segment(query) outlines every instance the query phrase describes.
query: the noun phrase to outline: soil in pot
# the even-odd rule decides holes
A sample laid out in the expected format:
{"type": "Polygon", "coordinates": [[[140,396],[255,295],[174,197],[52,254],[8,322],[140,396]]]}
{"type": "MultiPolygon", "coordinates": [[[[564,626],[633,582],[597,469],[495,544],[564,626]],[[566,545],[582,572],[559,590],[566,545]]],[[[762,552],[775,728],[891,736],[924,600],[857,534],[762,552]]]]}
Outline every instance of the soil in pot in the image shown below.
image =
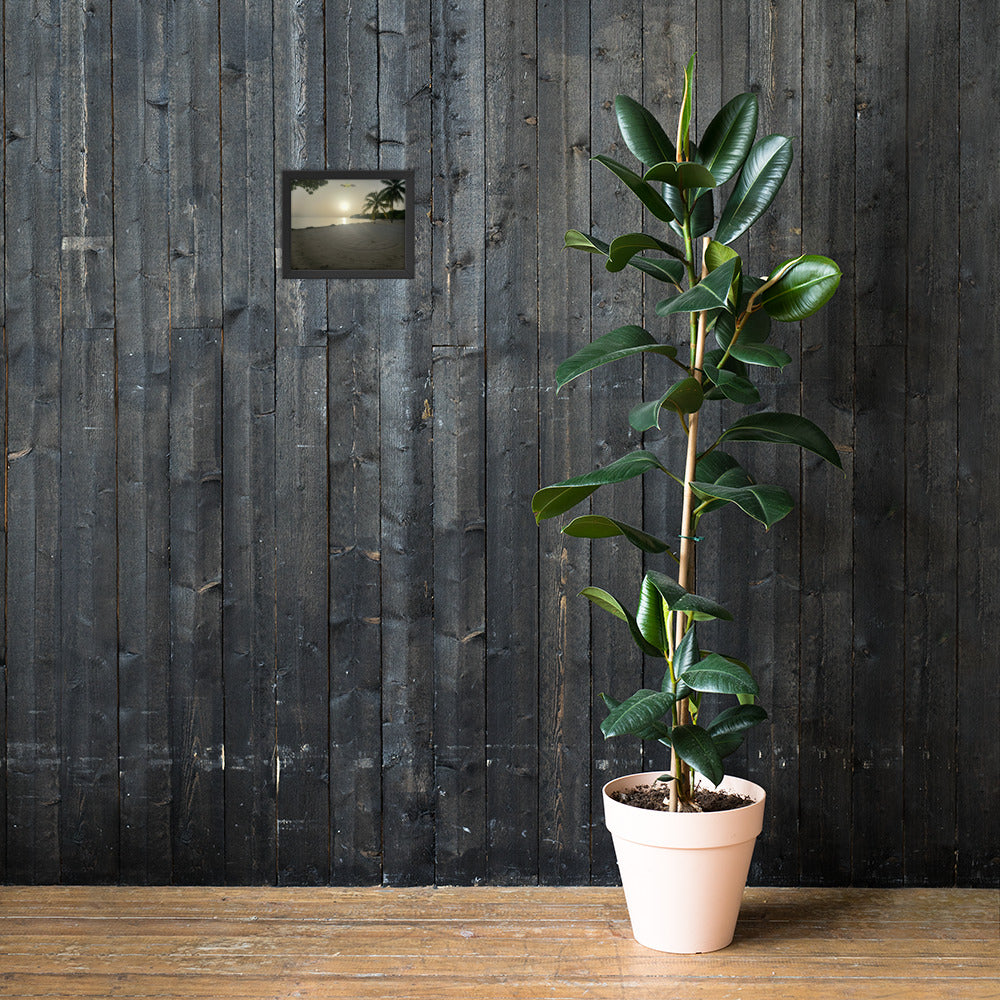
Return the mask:
{"type": "MultiPolygon", "coordinates": [[[[703,787],[694,788],[693,803],[682,803],[679,812],[714,812],[740,808],[751,804],[754,800],[748,796],[710,789],[703,787]]],[[[669,812],[669,797],[664,784],[647,784],[609,792],[610,797],[623,804],[655,811],[669,812]]]]}

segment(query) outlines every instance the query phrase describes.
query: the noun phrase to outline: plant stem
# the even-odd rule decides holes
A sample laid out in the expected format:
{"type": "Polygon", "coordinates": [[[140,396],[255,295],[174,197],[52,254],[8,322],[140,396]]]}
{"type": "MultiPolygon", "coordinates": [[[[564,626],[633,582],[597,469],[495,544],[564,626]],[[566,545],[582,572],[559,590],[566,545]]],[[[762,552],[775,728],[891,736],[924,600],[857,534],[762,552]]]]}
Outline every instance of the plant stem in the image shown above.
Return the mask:
{"type": "MultiPolygon", "coordinates": [[[[690,415],[688,428],[681,529],[681,543],[679,555],[678,584],[688,590],[693,588],[695,575],[695,545],[693,535],[695,496],[690,484],[695,478],[697,458],[697,438],[700,410],[690,415]]],[[[691,360],[693,375],[700,383],[703,379],[703,361],[707,331],[707,313],[701,311],[698,315],[696,335],[691,360]]],[[[670,786],[670,811],[677,811],[679,791],[685,796],[689,793],[686,777],[687,767],[678,756],[675,749],[671,752],[671,773],[675,776],[670,786]]],[[[677,703],[677,725],[685,725],[689,720],[689,707],[686,698],[677,703]]],[[[685,633],[686,616],[678,614],[676,620],[675,647],[679,645],[685,633]]],[[[702,277],[708,272],[703,262],[702,277]]],[[[704,249],[709,241],[704,239],[704,249]]]]}

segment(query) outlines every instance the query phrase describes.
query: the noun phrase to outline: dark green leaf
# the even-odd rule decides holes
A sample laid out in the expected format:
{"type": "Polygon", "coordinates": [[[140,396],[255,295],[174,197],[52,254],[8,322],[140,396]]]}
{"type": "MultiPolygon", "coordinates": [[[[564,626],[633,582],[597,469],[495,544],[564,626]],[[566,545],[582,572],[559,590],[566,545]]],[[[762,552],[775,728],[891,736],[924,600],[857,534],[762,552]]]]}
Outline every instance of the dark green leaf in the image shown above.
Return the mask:
{"type": "MultiPolygon", "coordinates": [[[[770,317],[762,310],[758,310],[746,318],[735,346],[759,345],[765,342],[770,334],[771,326],[770,317]]],[[[736,317],[731,313],[720,314],[714,329],[715,340],[724,349],[729,347],[735,332],[736,317]]]]}
{"type": "Polygon", "coordinates": [[[634,526],[618,520],[598,515],[585,515],[576,518],[560,530],[564,533],[573,537],[600,538],[623,536],[632,544],[641,550],[649,553],[658,554],[666,552],[674,555],[668,544],[660,539],[634,526]]]}
{"type": "Polygon", "coordinates": [[[712,190],[707,190],[697,196],[691,214],[691,237],[695,239],[711,231],[715,224],[714,198],[712,190]]]}
{"type": "Polygon", "coordinates": [[[661,185],[661,194],[675,216],[675,221],[669,223],[669,227],[680,239],[684,238],[682,225],[677,219],[683,219],[686,209],[683,193],[680,189],[667,185],[661,185]]]}
{"type": "Polygon", "coordinates": [[[657,315],[661,316],[665,315],[670,302],[681,293],[675,290],[673,293],[669,294],[663,299],[657,302],[655,306],[655,311],[657,315]]]}
{"type": "Polygon", "coordinates": [[[755,144],[747,157],[738,180],[722,213],[716,235],[718,242],[731,243],[746,231],[768,208],[782,184],[792,161],[792,147],[790,138],[778,135],[768,135],[755,144]]]}
{"type": "Polygon", "coordinates": [[[556,372],[557,388],[561,388],[575,378],[605,364],[642,353],[653,353],[673,358],[678,354],[674,346],[660,344],[643,328],[631,324],[613,330],[587,345],[559,365],[556,372]]]}
{"type": "Polygon", "coordinates": [[[715,187],[717,183],[710,170],[701,164],[687,161],[679,162],[668,162],[660,162],[647,170],[642,179],[648,181],[657,181],[680,189],[711,188],[715,187]]]}
{"type": "Polygon", "coordinates": [[[787,515],[793,509],[793,500],[787,492],[779,486],[753,485],[736,488],[722,485],[691,482],[691,488],[702,499],[719,499],[736,505],[753,518],[764,524],[767,529],[787,515]]]}
{"type": "Polygon", "coordinates": [[[698,459],[696,466],[696,479],[700,482],[714,483],[723,482],[727,485],[749,485],[752,481],[734,457],[717,449],[698,459]],[[743,478],[738,482],[733,482],[729,477],[733,472],[738,472],[743,478]]]}
{"type": "Polygon", "coordinates": [[[629,415],[630,426],[641,432],[659,427],[659,412],[664,407],[669,407],[681,414],[696,412],[700,407],[704,398],[701,384],[691,376],[670,386],[664,394],[657,400],[640,404],[632,409],[629,415]]]}
{"type": "Polygon", "coordinates": [[[713,619],[732,620],[732,615],[715,602],[691,593],[682,587],[675,581],[661,573],[651,570],[645,576],[659,592],[671,610],[692,613],[695,620],[709,620],[713,619]]]}
{"type": "Polygon", "coordinates": [[[696,725],[689,724],[674,727],[671,733],[671,743],[674,749],[682,759],[716,786],[724,779],[724,771],[720,756],[711,737],[706,730],[696,725]]]}
{"type": "MultiPolygon", "coordinates": [[[[657,739],[669,745],[669,738],[670,727],[662,722],[654,721],[649,726],[642,730],[638,730],[633,733],[641,739],[657,739]]],[[[601,696],[610,712],[618,708],[621,703],[607,695],[602,693],[601,696]]]]}
{"type": "Polygon", "coordinates": [[[700,159],[709,168],[720,185],[733,177],[743,164],[751,147],[757,129],[758,105],[756,95],[745,93],[731,99],[716,115],[706,129],[700,144],[700,159]]]}
{"type": "Polygon", "coordinates": [[[759,390],[746,378],[725,370],[721,370],[710,364],[704,364],[703,368],[706,375],[725,397],[737,402],[745,404],[753,404],[760,400],[759,390]]]}
{"type": "Polygon", "coordinates": [[[615,108],[620,131],[627,146],[636,158],[644,164],[649,165],[664,161],[674,160],[676,156],[674,146],[656,118],[639,103],[624,95],[618,95],[615,100],[615,108]]]}
{"type": "Polygon", "coordinates": [[[815,313],[832,297],[840,282],[841,272],[835,262],[824,256],[805,255],[774,284],[761,293],[760,300],[768,314],[781,321],[798,321],[815,313]]]}
{"type": "Polygon", "coordinates": [[[630,233],[615,238],[609,246],[609,254],[606,266],[609,271],[620,271],[629,263],[636,254],[646,250],[658,250],[676,257],[683,257],[682,252],[655,237],[641,233],[630,233]]]}
{"type": "Polygon", "coordinates": [[[658,591],[649,581],[648,577],[643,579],[641,587],[639,604],[636,614],[636,618],[640,632],[649,644],[664,652],[669,648],[665,611],[662,600],[658,591]]]}
{"type": "Polygon", "coordinates": [[[736,276],[736,271],[739,261],[738,257],[724,263],[710,273],[696,285],[670,301],[663,315],[672,313],[695,312],[712,309],[726,309],[730,289],[736,276]]]}
{"type": "Polygon", "coordinates": [[[736,694],[757,694],[759,690],[757,683],[747,670],[716,653],[712,653],[687,670],[684,676],[685,683],[695,690],[707,693],[736,694]]]}
{"type": "MultiPolygon", "coordinates": [[[[720,369],[746,379],[748,375],[746,366],[741,362],[729,355],[720,369]]],[[[720,349],[716,348],[705,352],[703,363],[703,371],[709,366],[719,368],[724,352],[720,349]]],[[[714,385],[709,381],[704,388],[707,399],[718,399],[725,398],[724,394],[714,385]]],[[[722,320],[731,314],[720,311],[717,315],[722,320]]]]}
{"type": "Polygon", "coordinates": [[[712,741],[719,755],[719,757],[723,759],[736,751],[742,745],[745,734],[743,732],[720,735],[712,735],[712,741]]]}
{"type": "Polygon", "coordinates": [[[594,237],[589,236],[577,230],[569,230],[565,235],[564,248],[578,248],[590,253],[607,255],[609,250],[608,244],[594,237]]]}
{"type": "MultiPolygon", "coordinates": [[[[696,466],[696,481],[706,483],[718,484],[731,487],[740,487],[753,484],[751,478],[735,459],[720,450],[715,450],[699,460],[696,466]]],[[[716,509],[727,505],[727,501],[715,500],[702,507],[702,515],[716,509]]]]}
{"type": "Polygon", "coordinates": [[[782,368],[791,362],[791,357],[781,349],[769,344],[754,344],[742,343],[742,336],[732,348],[730,356],[747,364],[769,367],[782,368]]]}
{"type": "Polygon", "coordinates": [[[664,222],[669,222],[673,220],[674,216],[664,199],[638,175],[613,159],[602,155],[591,158],[609,169],[624,182],[654,216],[664,222]]]}
{"type": "Polygon", "coordinates": [[[679,285],[684,275],[684,264],[679,260],[652,259],[639,256],[634,256],[629,262],[631,266],[649,275],[659,281],[679,285]]]}
{"type": "Polygon", "coordinates": [[[611,710],[600,726],[606,738],[629,734],[645,738],[644,733],[670,710],[674,700],[672,695],[647,689],[641,689],[611,710]]]}
{"type": "Polygon", "coordinates": [[[696,626],[692,625],[688,628],[676,649],[673,662],[675,676],[682,677],[687,670],[701,659],[701,652],[698,645],[696,626]]]}
{"type": "Polygon", "coordinates": [[[649,452],[640,450],[623,456],[605,467],[541,489],[533,496],[532,509],[538,522],[565,512],[590,495],[601,486],[621,482],[640,475],[653,468],[666,471],[659,461],[649,452]]]}
{"type": "MultiPolygon", "coordinates": [[[[674,674],[678,682],[675,694],[678,699],[689,697],[691,690],[683,680],[684,673],[693,665],[701,660],[702,655],[697,643],[696,628],[693,624],[688,629],[675,651],[673,662],[674,674]]],[[[666,678],[669,679],[669,671],[666,678]]]]}
{"type": "Polygon", "coordinates": [[[713,737],[741,732],[762,722],[767,719],[767,713],[762,707],[755,705],[737,705],[722,711],[708,726],[708,731],[713,737]]]}
{"type": "Polygon", "coordinates": [[[650,644],[643,636],[639,628],[635,617],[610,594],[600,588],[592,587],[587,587],[579,593],[604,610],[627,623],[634,642],[647,656],[662,657],[664,651],[650,644]]]}
{"type": "Polygon", "coordinates": [[[719,439],[793,444],[815,453],[838,468],[843,468],[835,447],[823,431],[808,419],[796,414],[767,412],[762,412],[741,418],[724,431],[719,439]]]}

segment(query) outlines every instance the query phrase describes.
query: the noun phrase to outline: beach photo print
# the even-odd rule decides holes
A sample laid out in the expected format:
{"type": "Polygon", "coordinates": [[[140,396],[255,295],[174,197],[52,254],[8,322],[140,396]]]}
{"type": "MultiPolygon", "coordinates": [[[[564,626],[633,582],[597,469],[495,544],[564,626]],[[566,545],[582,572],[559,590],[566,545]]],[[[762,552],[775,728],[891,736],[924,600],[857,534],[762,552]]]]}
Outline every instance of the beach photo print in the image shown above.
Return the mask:
{"type": "Polygon", "coordinates": [[[284,171],[283,176],[283,218],[282,273],[285,278],[351,278],[358,277],[413,278],[414,268],[413,172],[408,170],[366,171],[284,171]]]}

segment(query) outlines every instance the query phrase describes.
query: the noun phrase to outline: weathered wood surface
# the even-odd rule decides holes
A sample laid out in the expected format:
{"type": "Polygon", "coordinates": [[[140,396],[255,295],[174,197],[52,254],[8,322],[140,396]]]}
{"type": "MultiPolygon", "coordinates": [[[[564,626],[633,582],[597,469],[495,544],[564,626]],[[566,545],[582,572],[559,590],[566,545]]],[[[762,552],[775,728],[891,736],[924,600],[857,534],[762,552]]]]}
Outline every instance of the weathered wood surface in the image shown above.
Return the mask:
{"type": "Polygon", "coordinates": [[[0,946],[4,954],[0,996],[96,996],[253,997],[276,995],[379,998],[502,997],[617,998],[631,993],[789,1000],[993,998],[1000,969],[1000,902],[994,892],[982,890],[883,890],[747,889],[732,946],[709,955],[673,956],[650,951],[633,941],[621,890],[596,888],[336,889],[107,889],[0,888],[0,946]]]}
{"type": "MultiPolygon", "coordinates": [[[[996,180],[987,168],[1000,150],[993,6],[977,0],[948,8],[927,0],[664,4],[646,0],[406,0],[181,0],[175,1],[5,3],[2,430],[4,434],[1,635],[0,878],[10,882],[449,883],[606,883],[618,877],[602,818],[601,785],[615,773],[666,764],[657,747],[602,739],[598,697],[660,682],[614,620],[575,595],[590,582],[634,604],[643,560],[628,544],[588,543],[533,524],[528,504],[537,485],[603,465],[637,446],[627,409],[663,389],[665,359],[625,362],[555,393],[555,365],[586,342],[628,322],[670,336],[654,309],[662,290],[560,246],[570,226],[605,237],[644,226],[643,214],[591,154],[630,159],[616,132],[615,94],[639,97],[672,128],[689,53],[698,51],[699,133],[720,103],[750,87],[761,97],[760,131],[793,135],[796,159],[781,197],[755,237],[738,241],[756,273],[800,249],[828,251],[845,270],[840,291],[825,313],[779,333],[794,362],[778,382],[763,374],[764,405],[804,413],[831,432],[847,475],[778,447],[745,447],[755,473],[790,489],[804,505],[768,534],[727,510],[705,531],[698,586],[737,613],[738,624],[705,632],[756,668],[771,717],[730,764],[768,786],[770,811],[751,874],[754,882],[997,886],[1000,867],[992,794],[1000,783],[1000,689],[996,676],[1000,480],[995,459],[996,180]],[[280,171],[319,167],[414,169],[417,252],[414,280],[309,281],[280,279],[280,171]]],[[[674,537],[673,489],[651,481],[600,491],[592,508],[674,537]]],[[[677,436],[653,447],[675,466],[677,436]]],[[[705,410],[706,437],[722,418],[705,410]]]]}

